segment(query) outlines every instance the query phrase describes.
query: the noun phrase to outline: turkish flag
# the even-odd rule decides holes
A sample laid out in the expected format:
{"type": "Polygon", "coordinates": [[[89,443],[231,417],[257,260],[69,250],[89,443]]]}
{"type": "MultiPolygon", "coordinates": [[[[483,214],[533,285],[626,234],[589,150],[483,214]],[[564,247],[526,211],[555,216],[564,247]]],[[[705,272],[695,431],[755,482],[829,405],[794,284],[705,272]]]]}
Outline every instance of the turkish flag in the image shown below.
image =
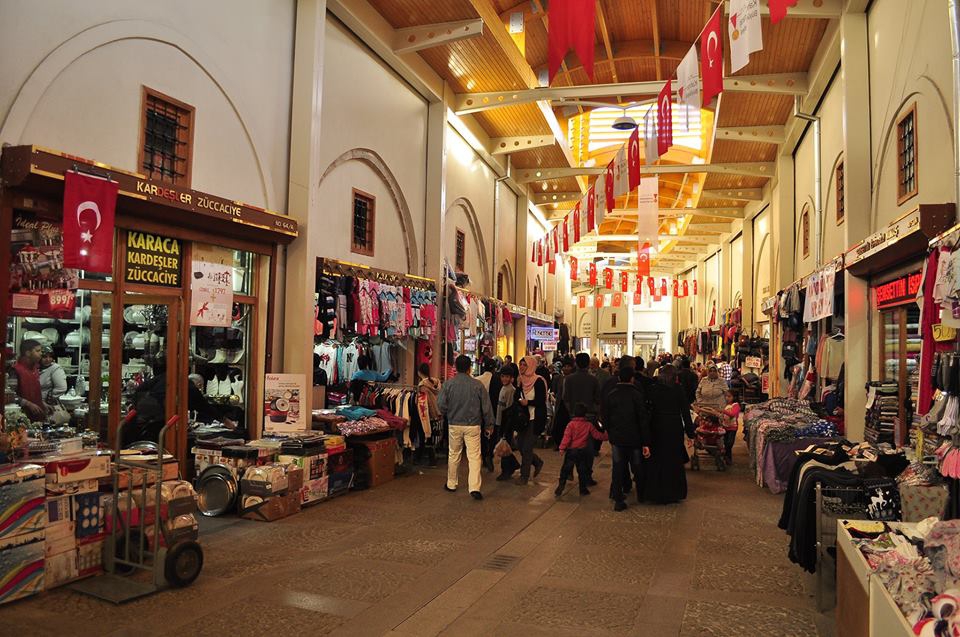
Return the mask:
{"type": "Polygon", "coordinates": [[[573,241],[576,245],[581,239],[581,223],[580,219],[581,213],[579,203],[572,213],[573,219],[573,229],[574,227],[573,241]]]}
{"type": "Polygon", "coordinates": [[[553,255],[560,251],[560,235],[557,228],[555,226],[551,232],[552,237],[553,255]]]}
{"type": "Polygon", "coordinates": [[[596,5],[594,0],[551,0],[548,9],[548,58],[549,80],[551,84],[567,53],[571,48],[576,52],[591,82],[594,78],[594,55],[595,9],[596,5]]]}
{"type": "Polygon", "coordinates": [[[682,296],[685,298],[689,296],[689,284],[687,280],[682,281],[682,296]]]}
{"type": "Polygon", "coordinates": [[[628,142],[628,183],[630,192],[639,186],[641,180],[640,161],[639,127],[633,129],[628,142]]]}
{"type": "Polygon", "coordinates": [[[548,273],[551,274],[556,274],[556,259],[551,259],[548,263],[548,273]]]}
{"type": "MultiPolygon", "coordinates": [[[[658,99],[658,155],[661,156],[665,154],[673,143],[672,126],[672,91],[671,87],[672,81],[668,79],[660,93],[658,99]]],[[[638,177],[637,184],[639,184],[639,163],[638,166],[638,177]]]]}
{"type": "Polygon", "coordinates": [[[651,294],[654,294],[655,290],[655,282],[653,277],[648,277],[647,280],[649,290],[651,294]]]}
{"type": "Polygon", "coordinates": [[[713,98],[721,93],[723,89],[723,41],[721,29],[723,6],[722,2],[705,26],[701,36],[701,68],[702,90],[702,106],[709,105],[713,98]]]}
{"type": "Polygon", "coordinates": [[[598,227],[596,216],[595,198],[593,196],[592,188],[587,194],[588,229],[591,231],[598,227]]]}
{"type": "Polygon", "coordinates": [[[583,295],[578,296],[578,304],[580,309],[585,309],[586,305],[587,297],[583,295]]]}
{"type": "Polygon", "coordinates": [[[568,224],[565,218],[561,226],[562,244],[562,249],[564,253],[569,251],[569,231],[568,224]]]}
{"type": "Polygon", "coordinates": [[[604,287],[608,289],[613,289],[613,270],[610,268],[605,268],[603,272],[604,287]]]}
{"type": "Polygon", "coordinates": [[[605,190],[605,195],[606,209],[608,213],[613,211],[616,202],[615,189],[615,160],[611,160],[606,169],[605,190]]]}
{"type": "Polygon", "coordinates": [[[94,273],[113,274],[114,219],[118,187],[117,182],[72,171],[66,171],[64,181],[63,218],[63,264],[65,268],[79,269],[94,273]]]}
{"type": "Polygon", "coordinates": [[[578,280],[579,275],[578,270],[578,260],[574,257],[570,256],[569,259],[570,279],[574,281],[578,280]]]}
{"type": "Polygon", "coordinates": [[[620,276],[620,288],[621,292],[627,292],[629,287],[629,274],[625,271],[621,271],[620,276]]]}
{"type": "Polygon", "coordinates": [[[677,298],[681,297],[680,296],[679,290],[680,290],[679,284],[679,280],[674,279],[673,282],[673,296],[677,298]]]}
{"type": "Polygon", "coordinates": [[[693,294],[696,295],[698,294],[698,285],[697,280],[693,280],[693,294]]]}
{"type": "Polygon", "coordinates": [[[664,278],[665,279],[661,279],[660,294],[662,296],[667,296],[668,292],[667,280],[664,278]]]}
{"type": "Polygon", "coordinates": [[[645,242],[639,246],[638,253],[638,259],[637,274],[641,277],[650,275],[650,244],[645,242]]]}
{"type": "Polygon", "coordinates": [[[613,294],[612,303],[612,307],[621,307],[623,299],[622,294],[623,293],[617,292],[613,294]]]}
{"type": "Polygon", "coordinates": [[[604,305],[604,295],[598,294],[594,297],[595,302],[594,304],[596,308],[602,308],[604,305]]]}
{"type": "Polygon", "coordinates": [[[595,263],[591,262],[588,266],[589,285],[593,287],[597,286],[597,268],[595,263]]]}
{"type": "Polygon", "coordinates": [[[797,3],[797,0],[769,0],[769,8],[771,24],[776,24],[781,20],[787,16],[787,7],[795,7],[797,3]]]}
{"type": "Polygon", "coordinates": [[[633,293],[633,305],[637,305],[641,304],[642,300],[642,295],[639,289],[633,293]]]}

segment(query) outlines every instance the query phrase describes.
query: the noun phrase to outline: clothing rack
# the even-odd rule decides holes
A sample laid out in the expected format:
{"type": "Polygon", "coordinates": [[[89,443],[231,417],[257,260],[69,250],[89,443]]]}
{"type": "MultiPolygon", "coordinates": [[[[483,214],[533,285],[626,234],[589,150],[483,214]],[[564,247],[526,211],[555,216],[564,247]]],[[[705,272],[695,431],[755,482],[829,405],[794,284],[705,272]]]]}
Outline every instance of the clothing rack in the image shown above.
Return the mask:
{"type": "Polygon", "coordinates": [[[369,266],[326,258],[321,258],[319,269],[323,274],[337,276],[351,276],[375,281],[389,285],[402,286],[436,292],[436,280],[411,274],[403,274],[380,269],[369,266]]]}

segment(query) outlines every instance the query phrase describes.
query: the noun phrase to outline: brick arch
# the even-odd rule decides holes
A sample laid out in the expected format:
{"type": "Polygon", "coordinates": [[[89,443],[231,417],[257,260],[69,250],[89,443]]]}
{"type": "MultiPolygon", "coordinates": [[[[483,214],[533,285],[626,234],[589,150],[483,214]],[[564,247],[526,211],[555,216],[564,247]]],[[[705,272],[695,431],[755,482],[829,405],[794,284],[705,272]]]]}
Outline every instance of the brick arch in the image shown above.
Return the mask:
{"type": "Polygon", "coordinates": [[[471,233],[479,252],[482,273],[483,289],[483,293],[490,296],[492,291],[491,287],[488,257],[481,226],[476,211],[469,199],[463,197],[459,197],[453,201],[444,214],[445,216],[450,213],[453,209],[458,207],[462,209],[467,217],[471,233]]]}
{"type": "Polygon", "coordinates": [[[402,231],[407,263],[406,272],[414,274],[422,274],[423,270],[418,255],[417,242],[411,213],[398,181],[380,155],[371,149],[363,148],[355,148],[345,152],[331,162],[321,175],[318,187],[337,168],[349,162],[356,161],[362,163],[371,169],[380,179],[387,189],[398,215],[402,231]]]}

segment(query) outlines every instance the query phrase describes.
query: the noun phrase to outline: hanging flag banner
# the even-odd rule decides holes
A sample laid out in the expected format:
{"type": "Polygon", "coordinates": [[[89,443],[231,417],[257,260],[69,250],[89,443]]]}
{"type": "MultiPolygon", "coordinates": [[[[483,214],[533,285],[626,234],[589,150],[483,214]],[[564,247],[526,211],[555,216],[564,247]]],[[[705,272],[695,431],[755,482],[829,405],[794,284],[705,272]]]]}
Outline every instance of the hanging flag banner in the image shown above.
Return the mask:
{"type": "Polygon", "coordinates": [[[627,292],[629,288],[629,274],[625,271],[620,271],[620,292],[627,292]]]}
{"type": "Polygon", "coordinates": [[[551,259],[548,263],[548,273],[551,274],[556,274],[556,259],[551,259]]]}
{"type": "Polygon", "coordinates": [[[831,264],[828,268],[814,273],[807,278],[807,291],[803,313],[803,321],[807,323],[823,319],[832,316],[834,312],[835,267],[831,264]]]}
{"type": "Polygon", "coordinates": [[[771,24],[776,24],[787,16],[787,7],[795,7],[797,4],[797,0],[769,0],[769,8],[771,24]]]}
{"type": "Polygon", "coordinates": [[[560,227],[561,233],[561,238],[562,252],[567,253],[569,250],[569,225],[565,217],[560,227]]]}
{"type": "Polygon", "coordinates": [[[700,98],[700,80],[696,46],[694,45],[688,51],[677,68],[680,102],[692,108],[698,109],[701,107],[700,98]]]}
{"type": "Polygon", "coordinates": [[[648,277],[647,280],[648,288],[651,294],[651,295],[655,293],[655,282],[653,277],[648,277]]]}
{"type": "Polygon", "coordinates": [[[721,31],[722,15],[725,5],[721,3],[710,19],[702,32],[700,44],[701,54],[700,70],[702,83],[701,105],[709,105],[714,97],[720,94],[723,89],[723,40],[721,31]]]}
{"type": "Polygon", "coordinates": [[[592,212],[598,233],[602,223],[603,223],[605,216],[605,209],[596,205],[595,189],[589,188],[587,195],[588,207],[592,212]]]}
{"type": "Polygon", "coordinates": [[[693,282],[693,294],[696,295],[698,294],[698,284],[696,279],[694,279],[693,282]]]}
{"type": "Polygon", "coordinates": [[[623,296],[621,292],[617,292],[612,295],[612,307],[621,307],[623,302],[623,296]]]}
{"type": "Polygon", "coordinates": [[[603,271],[603,281],[605,289],[613,289],[613,270],[610,268],[605,268],[603,271]]]}
{"type": "Polygon", "coordinates": [[[551,230],[553,253],[554,255],[560,251],[561,247],[561,239],[559,229],[555,227],[551,230]]]}
{"type": "Polygon", "coordinates": [[[637,266],[638,284],[639,286],[640,277],[650,276],[650,244],[642,241],[638,245],[638,255],[637,266]]]}
{"type": "Polygon", "coordinates": [[[597,286],[597,270],[596,263],[592,262],[588,266],[588,270],[589,284],[592,288],[597,286]]]}
{"type": "Polygon", "coordinates": [[[660,296],[666,296],[668,295],[668,291],[667,280],[664,278],[661,279],[660,292],[660,296]]]}
{"type": "Polygon", "coordinates": [[[669,78],[665,83],[658,97],[657,125],[658,137],[658,147],[657,145],[658,156],[665,155],[673,143],[672,110],[672,82],[669,78]]]}
{"type": "Polygon", "coordinates": [[[600,308],[604,307],[604,295],[600,294],[596,294],[594,298],[594,305],[596,308],[600,308]]]}
{"type": "Polygon", "coordinates": [[[549,81],[552,84],[556,74],[560,68],[568,51],[573,48],[592,83],[594,75],[595,2],[591,0],[551,0],[548,9],[548,59],[549,81]]]}
{"type": "Polygon", "coordinates": [[[225,327],[232,327],[233,289],[233,266],[224,264],[196,260],[192,262],[191,291],[191,307],[190,324],[194,326],[225,327]]]}
{"type": "Polygon", "coordinates": [[[63,218],[62,232],[63,242],[63,267],[98,273],[113,274],[114,217],[119,184],[114,181],[67,170],[64,177],[63,218]]]}
{"type": "Polygon", "coordinates": [[[749,54],[763,49],[761,28],[760,7],[759,0],[729,0],[728,34],[731,48],[730,55],[731,73],[735,73],[749,64],[749,54]]]}
{"type": "Polygon", "coordinates": [[[589,199],[585,194],[580,203],[581,207],[581,213],[586,212],[587,224],[587,228],[588,232],[592,232],[597,228],[595,212],[595,207],[591,207],[589,199]]]}
{"type": "Polygon", "coordinates": [[[639,128],[634,128],[629,138],[628,145],[628,186],[630,192],[638,187],[641,181],[640,160],[639,128]]]}
{"type": "Polygon", "coordinates": [[[633,304],[636,305],[640,305],[642,302],[642,295],[639,289],[633,293],[633,304]]]}
{"type": "Polygon", "coordinates": [[[590,231],[588,223],[588,211],[582,207],[582,203],[578,201],[575,211],[579,216],[580,230],[580,237],[582,238],[586,236],[590,231]]]}
{"type": "Polygon", "coordinates": [[[602,174],[590,189],[595,210],[595,217],[598,217],[598,226],[602,223],[607,213],[606,198],[606,190],[602,174]]]}
{"type": "Polygon", "coordinates": [[[587,296],[581,295],[578,298],[578,305],[580,309],[585,309],[587,300],[587,296]]]}
{"type": "Polygon", "coordinates": [[[626,195],[629,191],[629,179],[628,158],[624,148],[621,147],[616,156],[614,170],[614,196],[619,197],[626,195]]]}
{"type": "Polygon", "coordinates": [[[615,193],[615,160],[611,160],[607,167],[604,177],[606,211],[611,213],[614,208],[616,196],[615,193]]]}
{"type": "Polygon", "coordinates": [[[680,295],[680,285],[679,280],[674,279],[672,282],[673,292],[673,296],[679,299],[680,295]]]}
{"type": "Polygon", "coordinates": [[[638,192],[638,214],[637,223],[638,241],[641,245],[646,242],[650,246],[658,246],[659,224],[659,196],[659,178],[654,176],[641,182],[638,192]]]}
{"type": "Polygon", "coordinates": [[[570,279],[574,281],[578,280],[579,275],[578,268],[578,261],[576,257],[570,256],[568,262],[570,273],[570,279]]]}
{"type": "Polygon", "coordinates": [[[658,140],[656,114],[656,109],[650,108],[645,115],[643,120],[644,132],[644,160],[646,165],[653,165],[658,159],[657,148],[658,140]]]}
{"type": "Polygon", "coordinates": [[[689,296],[689,284],[687,280],[683,280],[682,285],[682,296],[685,298],[689,296]]]}
{"type": "Polygon", "coordinates": [[[574,243],[579,243],[583,233],[582,234],[580,207],[578,205],[571,214],[572,219],[574,243]]]}

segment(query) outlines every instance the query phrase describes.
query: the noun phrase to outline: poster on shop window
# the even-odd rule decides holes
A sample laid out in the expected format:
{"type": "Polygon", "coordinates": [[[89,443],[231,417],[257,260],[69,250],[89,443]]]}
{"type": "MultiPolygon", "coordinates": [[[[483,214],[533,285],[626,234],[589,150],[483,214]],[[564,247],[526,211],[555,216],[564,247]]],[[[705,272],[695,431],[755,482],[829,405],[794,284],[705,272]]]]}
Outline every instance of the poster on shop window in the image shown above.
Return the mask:
{"type": "Polygon", "coordinates": [[[809,277],[803,315],[803,321],[807,323],[823,319],[833,315],[834,307],[834,297],[835,271],[832,267],[813,274],[809,277]]]}
{"type": "Polygon", "coordinates": [[[194,260],[192,264],[191,289],[191,326],[229,327],[232,325],[233,285],[233,266],[194,260]]]}
{"type": "Polygon", "coordinates": [[[73,318],[75,313],[76,293],[80,271],[64,267],[62,225],[59,221],[43,220],[27,214],[16,214],[13,219],[11,242],[10,282],[8,292],[9,315],[42,318],[73,318]]]}
{"type": "Polygon", "coordinates": [[[287,434],[307,431],[310,427],[309,414],[305,414],[302,409],[304,398],[306,394],[306,377],[302,374],[266,374],[264,386],[264,432],[276,434],[287,434]]]}

